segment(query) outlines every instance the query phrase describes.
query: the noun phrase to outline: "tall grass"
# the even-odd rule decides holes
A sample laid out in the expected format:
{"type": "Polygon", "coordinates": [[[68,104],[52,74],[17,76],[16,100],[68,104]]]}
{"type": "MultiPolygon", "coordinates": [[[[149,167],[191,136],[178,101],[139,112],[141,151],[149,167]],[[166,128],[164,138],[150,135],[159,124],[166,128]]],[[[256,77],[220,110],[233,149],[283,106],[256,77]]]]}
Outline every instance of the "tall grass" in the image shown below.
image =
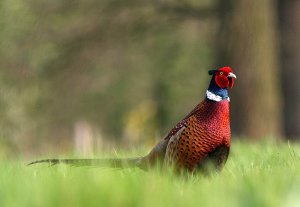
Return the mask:
{"type": "Polygon", "coordinates": [[[300,146],[295,144],[282,143],[278,144],[270,143],[250,144],[237,142],[233,144],[229,160],[221,173],[205,176],[196,174],[183,177],[176,176],[169,172],[161,172],[155,169],[149,172],[145,172],[138,169],[128,169],[122,170],[102,168],[72,167],[61,165],[50,167],[44,164],[29,166],[25,166],[26,162],[22,160],[18,161],[2,162],[0,166],[0,207],[27,206],[33,207],[62,206],[70,206],[74,207],[81,206],[118,206],[122,207],[133,206],[143,206],[147,207],[162,206],[213,206],[220,207],[227,206],[231,207],[248,206],[266,206],[270,207],[275,206],[293,207],[300,206],[300,146]]]}

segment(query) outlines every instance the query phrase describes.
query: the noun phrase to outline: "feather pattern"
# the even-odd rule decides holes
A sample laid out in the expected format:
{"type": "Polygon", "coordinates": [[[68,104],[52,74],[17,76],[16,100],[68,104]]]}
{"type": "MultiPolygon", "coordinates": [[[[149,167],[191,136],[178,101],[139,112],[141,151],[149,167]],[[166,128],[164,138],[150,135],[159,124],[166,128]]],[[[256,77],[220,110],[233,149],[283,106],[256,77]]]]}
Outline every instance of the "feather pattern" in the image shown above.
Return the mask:
{"type": "MultiPolygon", "coordinates": [[[[230,136],[229,113],[229,102],[225,100],[221,102],[215,102],[206,99],[195,108],[195,112],[184,121],[183,125],[186,125],[179,132],[178,130],[179,135],[173,136],[170,139],[167,147],[165,160],[165,164],[169,165],[173,165],[177,168],[185,168],[191,171],[202,167],[203,160],[206,158],[221,146],[226,147],[226,152],[229,153],[230,145],[230,136]]],[[[227,158],[228,154],[220,161],[217,161],[218,157],[212,157],[210,158],[212,162],[217,163],[218,167],[223,165],[227,158]]]]}
{"type": "Polygon", "coordinates": [[[232,87],[234,83],[233,78],[237,78],[232,72],[230,67],[224,67],[217,70],[210,70],[209,73],[212,77],[206,94],[206,98],[200,103],[185,117],[152,149],[148,155],[142,157],[123,159],[54,159],[39,160],[29,164],[43,163],[56,164],[63,163],[78,166],[94,166],[125,167],[138,167],[143,169],[147,169],[159,164],[165,167],[172,167],[178,170],[186,170],[193,172],[199,169],[205,171],[207,164],[212,164],[217,169],[222,169],[227,159],[230,149],[230,126],[229,103],[228,91],[227,87],[232,87]]]}

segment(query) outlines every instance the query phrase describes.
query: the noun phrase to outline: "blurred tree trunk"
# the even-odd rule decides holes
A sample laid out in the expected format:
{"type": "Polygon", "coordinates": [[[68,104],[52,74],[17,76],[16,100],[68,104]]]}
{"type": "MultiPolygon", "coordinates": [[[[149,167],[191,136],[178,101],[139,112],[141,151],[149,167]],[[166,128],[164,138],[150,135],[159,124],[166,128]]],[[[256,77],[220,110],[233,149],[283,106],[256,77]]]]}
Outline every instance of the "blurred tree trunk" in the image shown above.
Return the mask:
{"type": "Polygon", "coordinates": [[[269,136],[279,137],[281,134],[281,116],[282,106],[280,97],[279,68],[277,60],[278,55],[277,48],[276,21],[275,5],[273,0],[257,1],[247,0],[225,1],[219,0],[219,30],[216,35],[217,41],[216,49],[218,58],[217,62],[219,66],[230,65],[238,77],[236,84],[231,94],[232,98],[232,130],[234,134],[248,137],[254,139],[260,139],[269,136]]]}
{"type": "Polygon", "coordinates": [[[281,57],[283,86],[284,98],[283,96],[284,106],[284,123],[286,135],[289,138],[296,139],[300,139],[300,89],[299,85],[300,79],[300,38],[300,1],[294,0],[287,1],[283,0],[279,0],[279,14],[281,41],[281,57]]]}

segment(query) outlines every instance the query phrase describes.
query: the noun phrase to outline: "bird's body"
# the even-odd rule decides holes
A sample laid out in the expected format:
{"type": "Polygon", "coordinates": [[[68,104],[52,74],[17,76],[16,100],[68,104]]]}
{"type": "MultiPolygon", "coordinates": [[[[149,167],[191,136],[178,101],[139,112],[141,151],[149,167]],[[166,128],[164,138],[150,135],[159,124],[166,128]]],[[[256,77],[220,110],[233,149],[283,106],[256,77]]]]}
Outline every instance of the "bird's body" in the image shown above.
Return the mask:
{"type": "Polygon", "coordinates": [[[224,166],[228,156],[230,148],[230,123],[229,106],[228,87],[233,87],[233,78],[236,78],[229,67],[225,67],[210,72],[213,76],[206,94],[206,98],[199,104],[180,122],[151,150],[149,154],[143,157],[130,159],[68,159],[62,160],[56,159],[42,160],[31,163],[31,164],[43,162],[53,163],[51,164],[63,163],[77,165],[107,165],[114,167],[136,166],[145,169],[150,168],[159,163],[166,167],[173,167],[177,170],[186,170],[193,172],[199,169],[204,170],[208,164],[220,169],[224,166]]]}
{"type": "Polygon", "coordinates": [[[176,166],[176,168],[186,168],[191,171],[193,171],[197,168],[202,168],[206,158],[210,158],[210,161],[214,163],[219,167],[221,167],[227,159],[230,146],[230,136],[229,113],[229,104],[227,100],[216,102],[206,99],[197,106],[194,113],[190,116],[181,124],[182,126],[175,135],[169,137],[169,140],[164,161],[166,165],[176,166]]]}

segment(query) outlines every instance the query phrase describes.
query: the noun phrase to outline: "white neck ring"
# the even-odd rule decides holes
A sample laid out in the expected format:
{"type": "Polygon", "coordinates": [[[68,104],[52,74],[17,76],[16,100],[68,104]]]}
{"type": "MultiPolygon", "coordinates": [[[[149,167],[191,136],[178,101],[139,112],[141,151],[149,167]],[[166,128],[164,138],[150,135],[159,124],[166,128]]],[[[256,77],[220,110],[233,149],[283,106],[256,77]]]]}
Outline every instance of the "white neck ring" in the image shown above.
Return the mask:
{"type": "Polygon", "coordinates": [[[223,100],[226,100],[230,102],[230,98],[229,97],[225,98],[222,98],[222,97],[211,92],[207,90],[206,93],[207,100],[208,99],[214,101],[219,102],[223,100]]]}

